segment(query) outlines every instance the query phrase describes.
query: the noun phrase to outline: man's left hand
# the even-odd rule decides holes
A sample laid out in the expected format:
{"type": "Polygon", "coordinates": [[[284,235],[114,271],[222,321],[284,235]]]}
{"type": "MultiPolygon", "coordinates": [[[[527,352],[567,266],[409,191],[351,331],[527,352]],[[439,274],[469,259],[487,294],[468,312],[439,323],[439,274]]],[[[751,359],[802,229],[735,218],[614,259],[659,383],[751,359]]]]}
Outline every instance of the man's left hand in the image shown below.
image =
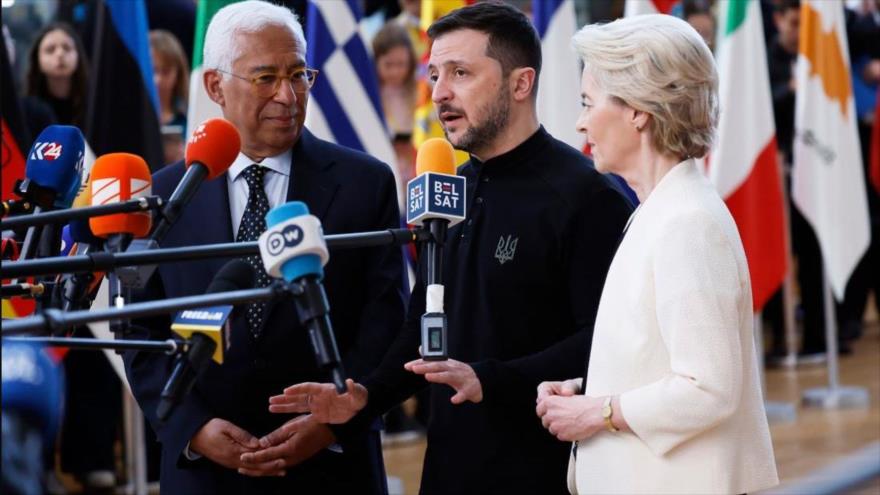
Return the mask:
{"type": "Polygon", "coordinates": [[[405,369],[414,373],[423,375],[428,382],[447,384],[457,392],[451,399],[452,404],[460,404],[466,401],[477,403],[481,402],[483,398],[482,386],[476,374],[471,366],[465,363],[451,359],[440,361],[429,361],[418,359],[405,364],[405,369]]]}
{"type": "MultiPolygon", "coordinates": [[[[245,453],[241,455],[241,462],[257,466],[273,465],[280,470],[301,463],[334,443],[335,437],[327,425],[317,421],[309,415],[303,415],[291,420],[259,440],[261,449],[251,453],[245,453]]],[[[239,473],[251,476],[263,476],[262,471],[257,471],[244,468],[240,468],[239,473]]]]}

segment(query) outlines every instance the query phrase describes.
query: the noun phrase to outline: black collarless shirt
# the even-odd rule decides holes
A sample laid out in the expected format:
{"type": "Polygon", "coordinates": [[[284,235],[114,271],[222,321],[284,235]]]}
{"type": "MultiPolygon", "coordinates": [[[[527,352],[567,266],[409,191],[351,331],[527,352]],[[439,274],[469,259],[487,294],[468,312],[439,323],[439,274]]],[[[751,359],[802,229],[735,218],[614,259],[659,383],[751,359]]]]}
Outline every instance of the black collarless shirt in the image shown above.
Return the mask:
{"type": "MultiPolygon", "coordinates": [[[[633,208],[607,177],[595,171],[585,155],[557,140],[541,128],[513,150],[483,163],[473,157],[458,170],[467,180],[467,218],[449,230],[443,253],[444,308],[448,317],[449,357],[470,364],[481,380],[483,402],[451,405],[452,388],[446,385],[432,386],[428,442],[421,489],[422,493],[565,493],[569,445],[546,433],[535,413],[536,386],[543,381],[582,377],[604,279],[623,228],[633,208]]],[[[424,263],[412,295],[405,327],[377,370],[365,383],[369,390],[369,404],[358,421],[379,413],[428,384],[420,377],[404,370],[403,364],[418,357],[421,317],[425,310],[424,263]]]]}

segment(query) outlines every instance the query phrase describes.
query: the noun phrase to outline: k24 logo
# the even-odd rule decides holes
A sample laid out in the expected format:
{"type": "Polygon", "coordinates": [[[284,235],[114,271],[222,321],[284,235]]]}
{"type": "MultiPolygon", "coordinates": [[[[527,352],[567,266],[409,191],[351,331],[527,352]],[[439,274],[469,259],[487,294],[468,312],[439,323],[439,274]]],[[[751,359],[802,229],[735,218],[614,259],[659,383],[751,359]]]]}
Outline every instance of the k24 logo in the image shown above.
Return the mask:
{"type": "Polygon", "coordinates": [[[36,142],[32,148],[32,152],[29,158],[31,160],[43,160],[52,161],[60,157],[62,152],[62,146],[60,143],[50,142],[36,142]]]}

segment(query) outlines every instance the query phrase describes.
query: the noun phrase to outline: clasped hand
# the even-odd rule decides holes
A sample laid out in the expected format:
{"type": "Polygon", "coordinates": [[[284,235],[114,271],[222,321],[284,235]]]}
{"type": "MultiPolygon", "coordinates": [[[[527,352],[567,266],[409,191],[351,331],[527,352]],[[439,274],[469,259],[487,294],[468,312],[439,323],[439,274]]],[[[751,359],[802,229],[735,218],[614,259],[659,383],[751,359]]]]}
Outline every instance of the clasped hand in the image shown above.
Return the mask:
{"type": "Polygon", "coordinates": [[[604,428],[604,420],[601,415],[602,399],[577,394],[580,390],[580,380],[569,380],[564,382],[544,382],[539,385],[536,412],[544,427],[552,435],[562,441],[576,441],[588,438],[604,428]]]}
{"type": "Polygon", "coordinates": [[[241,474],[252,476],[284,476],[288,467],[298,464],[334,442],[334,436],[327,426],[306,415],[294,418],[264,437],[259,439],[230,422],[219,418],[213,418],[196,433],[190,443],[190,449],[224,467],[237,470],[241,474]]]}

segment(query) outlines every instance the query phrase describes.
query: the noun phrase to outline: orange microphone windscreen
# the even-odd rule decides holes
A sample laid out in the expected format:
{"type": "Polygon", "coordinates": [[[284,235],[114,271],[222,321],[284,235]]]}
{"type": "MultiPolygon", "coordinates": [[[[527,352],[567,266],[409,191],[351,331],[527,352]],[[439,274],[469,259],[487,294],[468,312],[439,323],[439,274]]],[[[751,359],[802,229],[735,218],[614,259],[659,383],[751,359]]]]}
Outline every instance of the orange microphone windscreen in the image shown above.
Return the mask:
{"type": "Polygon", "coordinates": [[[418,149],[416,161],[416,176],[422,175],[423,173],[432,172],[450,175],[456,175],[456,171],[454,151],[452,146],[449,142],[442,138],[432,138],[425,141],[418,149]]]}
{"type": "MultiPolygon", "coordinates": [[[[151,177],[149,168],[143,158],[129,153],[110,153],[100,157],[95,161],[90,174],[89,186],[92,206],[104,205],[134,199],[151,195],[151,177]]],[[[131,234],[136,237],[143,237],[148,234],[152,225],[151,212],[137,212],[135,213],[123,213],[89,218],[89,225],[94,235],[105,238],[113,234],[131,234]]]]}
{"type": "Polygon", "coordinates": [[[194,163],[202,163],[208,170],[208,180],[212,179],[224,173],[232,164],[240,151],[240,137],[236,128],[229,122],[221,118],[213,118],[205,121],[195,129],[186,147],[185,154],[185,162],[187,167],[194,163]]]}

